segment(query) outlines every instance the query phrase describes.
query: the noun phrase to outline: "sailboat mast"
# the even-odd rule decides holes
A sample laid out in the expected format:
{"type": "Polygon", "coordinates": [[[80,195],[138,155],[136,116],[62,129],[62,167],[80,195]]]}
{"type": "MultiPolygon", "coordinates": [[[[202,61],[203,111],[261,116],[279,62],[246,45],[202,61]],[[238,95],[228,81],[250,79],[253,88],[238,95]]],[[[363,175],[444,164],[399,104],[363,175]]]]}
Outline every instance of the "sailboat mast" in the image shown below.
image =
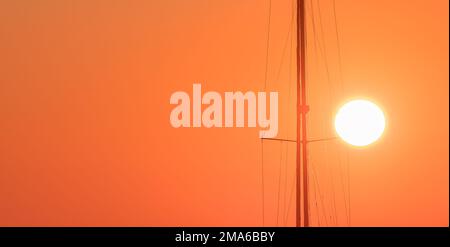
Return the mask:
{"type": "Polygon", "coordinates": [[[303,193],[303,226],[309,226],[308,192],[308,177],[307,154],[307,136],[306,115],[309,110],[309,108],[306,102],[306,62],[305,57],[306,45],[305,28],[306,30],[305,13],[305,0],[297,0],[297,47],[296,51],[297,63],[297,136],[296,159],[296,226],[300,228],[302,221],[302,202],[301,197],[303,193]]]}

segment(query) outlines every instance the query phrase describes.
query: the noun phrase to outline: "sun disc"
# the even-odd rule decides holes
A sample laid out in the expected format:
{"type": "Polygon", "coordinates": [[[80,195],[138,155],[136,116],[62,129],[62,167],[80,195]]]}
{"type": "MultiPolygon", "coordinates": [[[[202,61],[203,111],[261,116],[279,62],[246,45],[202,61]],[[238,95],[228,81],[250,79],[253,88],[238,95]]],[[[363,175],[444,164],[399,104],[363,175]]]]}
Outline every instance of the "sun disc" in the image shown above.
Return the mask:
{"type": "Polygon", "coordinates": [[[373,103],[367,100],[353,100],[348,102],[341,107],[336,115],[335,122],[335,129],[338,135],[346,142],[355,146],[365,146],[374,142],[380,138],[385,128],[385,118],[381,109],[373,103]]]}

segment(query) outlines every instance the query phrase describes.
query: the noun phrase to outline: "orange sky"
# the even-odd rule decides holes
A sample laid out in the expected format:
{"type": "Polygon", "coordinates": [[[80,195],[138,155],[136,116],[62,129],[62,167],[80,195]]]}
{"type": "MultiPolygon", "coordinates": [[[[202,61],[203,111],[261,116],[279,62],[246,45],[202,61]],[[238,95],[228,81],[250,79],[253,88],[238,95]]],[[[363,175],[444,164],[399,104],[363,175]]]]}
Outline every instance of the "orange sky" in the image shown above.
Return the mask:
{"type": "MultiPolygon", "coordinates": [[[[170,126],[170,94],[181,90],[191,93],[193,83],[202,83],[203,91],[264,91],[268,1],[253,0],[233,1],[222,0],[112,1],[18,1],[0,1],[0,226],[84,226],[115,225],[138,226],[253,226],[262,224],[261,145],[256,128],[175,129],[170,126]]],[[[368,226],[448,226],[449,210],[448,102],[449,98],[448,0],[388,0],[335,0],[342,61],[342,78],[339,68],[338,51],[331,0],[308,1],[308,97],[311,108],[309,116],[309,137],[314,138],[333,136],[332,120],[338,106],[350,98],[363,97],[372,99],[382,107],[387,117],[387,129],[380,141],[366,148],[355,149],[340,141],[310,144],[312,225],[368,226]]],[[[272,1],[267,91],[279,91],[279,137],[295,138],[295,40],[287,39],[292,13],[292,0],[272,1]]],[[[294,225],[294,200],[289,204],[294,176],[295,144],[264,143],[264,225],[294,225]]]]}

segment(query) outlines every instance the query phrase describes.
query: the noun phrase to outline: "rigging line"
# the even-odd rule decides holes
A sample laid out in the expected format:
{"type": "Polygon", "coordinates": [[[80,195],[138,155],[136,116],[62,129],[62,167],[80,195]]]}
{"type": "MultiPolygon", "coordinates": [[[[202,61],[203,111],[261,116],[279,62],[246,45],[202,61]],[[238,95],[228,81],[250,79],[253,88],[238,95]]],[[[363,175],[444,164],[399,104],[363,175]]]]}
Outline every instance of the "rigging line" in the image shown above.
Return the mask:
{"type": "MultiPolygon", "coordinates": [[[[314,37],[314,50],[317,56],[319,56],[323,57],[326,62],[327,58],[319,41],[318,35],[316,30],[316,26],[314,8],[314,4],[312,0],[310,0],[311,11],[309,12],[311,13],[312,29],[314,37]]],[[[330,90],[332,87],[331,83],[329,70],[327,61],[326,63],[325,61],[325,67],[327,78],[326,83],[327,81],[328,87],[330,90]]],[[[320,64],[315,59],[317,66],[320,64]]],[[[334,95],[330,93],[332,99],[334,95]]]]}
{"type": "MultiPolygon", "coordinates": [[[[323,151],[324,153],[326,170],[329,171],[331,184],[331,196],[332,200],[330,204],[331,206],[330,217],[330,221],[335,223],[336,226],[338,223],[337,217],[338,217],[336,205],[335,184],[334,186],[333,171],[332,166],[330,166],[329,162],[330,161],[326,158],[330,156],[328,154],[329,152],[328,147],[328,143],[323,144],[323,151]]],[[[324,132],[324,125],[321,125],[321,132],[324,132]]]]}
{"type": "MultiPolygon", "coordinates": [[[[277,83],[279,79],[281,72],[282,66],[283,68],[284,59],[286,52],[288,41],[290,40],[292,31],[291,33],[294,17],[293,19],[293,15],[291,15],[291,18],[288,29],[288,33],[285,40],[283,48],[282,53],[281,61],[279,66],[275,82],[277,83]]],[[[280,171],[279,176],[278,195],[277,214],[277,225],[278,227],[279,216],[280,204],[279,206],[280,201],[280,197],[281,191],[280,193],[281,185],[281,176],[282,160],[282,156],[283,146],[281,142],[280,144],[280,171]]]]}
{"type": "Polygon", "coordinates": [[[296,182],[294,177],[292,184],[289,198],[287,211],[286,212],[285,221],[286,223],[289,217],[289,214],[292,202],[293,194],[296,182]]]}
{"type": "MultiPolygon", "coordinates": [[[[287,197],[286,199],[287,193],[287,189],[288,171],[287,166],[289,154],[289,144],[288,146],[286,142],[286,153],[285,158],[284,173],[285,175],[283,193],[283,206],[282,215],[285,215],[286,211],[286,205],[287,197]]],[[[283,217],[283,222],[284,226],[286,226],[286,222],[283,217]]]]}
{"type": "Polygon", "coordinates": [[[335,0],[333,0],[332,3],[333,7],[333,11],[335,28],[336,39],[337,43],[338,51],[338,62],[340,75],[341,85],[341,89],[342,91],[344,87],[343,72],[342,59],[341,52],[340,37],[338,29],[338,24],[336,10],[336,4],[335,0]]]}
{"type": "Polygon", "coordinates": [[[280,191],[281,187],[282,163],[282,157],[283,151],[282,153],[283,148],[283,144],[284,143],[280,142],[280,160],[279,165],[280,163],[279,170],[278,188],[277,209],[277,227],[279,223],[279,218],[280,200],[280,191]]]}
{"type": "Polygon", "coordinates": [[[261,174],[262,192],[262,226],[266,225],[265,224],[265,209],[264,186],[264,149],[263,142],[261,139],[261,174]]]}
{"type": "MultiPolygon", "coordinates": [[[[309,32],[305,31],[304,34],[305,49],[304,50],[305,56],[304,54],[305,60],[309,56],[308,51],[308,33],[309,32]]],[[[310,189],[310,182],[309,175],[310,175],[305,167],[306,162],[303,165],[303,172],[306,173],[305,180],[306,178],[306,185],[308,189],[309,187],[310,189]]],[[[305,61],[305,72],[304,70],[305,76],[305,80],[309,80],[309,76],[307,70],[307,64],[309,64],[305,61]]],[[[310,119],[308,114],[306,117],[305,115],[305,121],[308,126],[312,126],[310,124],[310,119]]],[[[305,208],[309,208],[310,202],[311,201],[307,200],[304,204],[305,208]]],[[[305,95],[310,95],[310,89],[306,86],[305,95]]],[[[305,197],[304,195],[304,200],[308,199],[309,198],[308,194],[309,194],[309,192],[306,188],[305,193],[307,193],[305,197]]],[[[306,17],[304,19],[305,24],[304,25],[305,30],[306,30],[308,24],[307,20],[308,21],[306,17]]],[[[309,156],[312,152],[307,152],[306,159],[307,162],[309,160],[309,156]]],[[[311,218],[311,210],[307,211],[308,218],[311,218]]],[[[307,102],[303,102],[304,105],[307,102]]]]}
{"type": "Polygon", "coordinates": [[[275,82],[278,82],[281,72],[281,71],[284,61],[285,54],[288,42],[290,40],[291,36],[293,23],[294,19],[292,15],[290,21],[288,33],[285,40],[282,52],[282,55],[280,64],[278,68],[277,74],[275,82]]]}
{"type": "Polygon", "coordinates": [[[349,150],[346,150],[347,158],[346,156],[347,174],[348,174],[347,178],[347,182],[348,198],[349,208],[348,206],[349,214],[349,226],[351,226],[351,204],[350,184],[350,163],[349,150]]]}
{"type": "MultiPolygon", "coordinates": [[[[284,42],[280,64],[277,73],[275,82],[278,83],[281,74],[282,66],[283,68],[284,59],[286,52],[288,41],[291,40],[292,26],[293,26],[294,16],[295,15],[291,14],[291,18],[288,29],[288,33],[284,42]]],[[[280,143],[280,161],[279,165],[280,165],[279,173],[279,177],[277,201],[277,227],[279,223],[280,202],[281,187],[282,159],[283,143],[280,143]]]]}
{"type": "Polygon", "coordinates": [[[311,166],[312,173],[315,183],[315,184],[317,188],[317,192],[318,192],[321,205],[322,208],[325,221],[325,224],[328,225],[328,222],[326,214],[326,209],[323,197],[323,193],[322,195],[321,191],[318,178],[316,173],[315,168],[314,166],[311,166]]]}
{"type": "MultiPolygon", "coordinates": [[[[318,1],[317,4],[318,8],[319,28],[320,29],[322,42],[318,42],[319,38],[320,38],[316,31],[316,26],[314,14],[314,7],[313,0],[310,0],[311,4],[311,11],[313,26],[313,32],[315,36],[316,40],[315,40],[319,46],[319,50],[321,53],[322,58],[323,56],[326,73],[327,79],[327,83],[330,89],[334,89],[334,88],[331,82],[330,73],[328,62],[328,57],[327,55],[323,27],[321,13],[320,3],[318,1]]],[[[334,94],[330,93],[332,100],[333,102],[334,100],[334,94]]]]}
{"type": "MultiPolygon", "coordinates": [[[[317,5],[319,18],[319,25],[322,38],[323,42],[322,41],[323,49],[323,53],[325,61],[325,64],[328,81],[330,85],[330,89],[332,92],[334,88],[331,82],[327,54],[325,42],[325,37],[322,19],[321,9],[319,1],[317,1],[317,5]]],[[[333,192],[332,193],[333,201],[333,205],[335,213],[336,220],[336,224],[338,224],[338,216],[336,206],[336,197],[334,189],[335,188],[333,176],[331,178],[332,188],[333,192]]],[[[331,94],[332,96],[334,100],[334,93],[331,94]]]]}
{"type": "Polygon", "coordinates": [[[326,138],[312,139],[311,139],[306,142],[310,143],[319,142],[330,141],[338,139],[338,137],[330,137],[326,138]]]}
{"type": "MultiPolygon", "coordinates": [[[[333,170],[331,165],[330,167],[329,160],[325,157],[329,157],[328,146],[326,142],[323,146],[325,160],[325,164],[327,168],[327,170],[331,173],[328,173],[332,175],[330,176],[331,186],[331,195],[332,201],[331,206],[333,210],[335,219],[334,220],[335,224],[337,225],[338,220],[337,219],[338,216],[336,206],[336,200],[333,175],[333,170]]],[[[324,132],[324,125],[321,126],[321,131],[324,132]]],[[[331,213],[330,216],[332,215],[331,213]]]]}
{"type": "MultiPolygon", "coordinates": [[[[311,20],[313,35],[314,43],[313,41],[314,46],[314,50],[315,54],[317,57],[320,55],[323,57],[320,45],[318,44],[317,31],[316,33],[314,11],[313,6],[313,2],[310,0],[310,5],[311,20]],[[320,53],[319,51],[320,49],[320,53]]],[[[316,61],[318,60],[314,60],[316,64],[317,68],[319,65],[320,64],[316,61]]]]}
{"type": "MultiPolygon", "coordinates": [[[[341,46],[338,24],[336,10],[336,1],[332,0],[335,29],[336,40],[337,44],[338,51],[338,58],[339,72],[341,84],[341,89],[343,92],[344,88],[343,69],[342,63],[341,46]]],[[[350,227],[351,223],[351,219],[350,200],[350,190],[349,185],[350,175],[349,170],[348,149],[347,152],[346,162],[347,170],[347,189],[348,209],[347,207],[348,213],[348,224],[350,227]]]]}
{"type": "Polygon", "coordinates": [[[264,91],[266,91],[267,86],[268,70],[269,52],[270,40],[271,22],[271,16],[272,0],[269,0],[269,8],[268,13],[269,11],[268,18],[267,36],[266,45],[266,55],[265,72],[264,87],[264,91]]]}
{"type": "MultiPolygon", "coordinates": [[[[307,173],[307,184],[308,188],[312,188],[310,186],[310,173],[307,173]]],[[[307,213],[308,213],[308,216],[311,220],[312,216],[311,215],[312,213],[310,209],[307,213]]],[[[310,160],[310,153],[311,153],[310,151],[307,155],[307,159],[310,160]]],[[[309,205],[311,201],[312,200],[309,200],[309,205]]],[[[308,163],[311,164],[311,162],[308,163]]],[[[312,165],[308,166],[311,167],[311,166],[312,165]]],[[[309,125],[309,122],[308,123],[309,125]]]]}
{"type": "Polygon", "coordinates": [[[337,152],[338,156],[338,164],[340,175],[340,181],[341,183],[344,200],[345,216],[346,216],[347,224],[347,226],[349,222],[348,209],[348,205],[347,207],[348,201],[347,203],[346,187],[344,183],[344,176],[343,172],[341,156],[338,148],[337,152]]]}
{"type": "MultiPolygon", "coordinates": [[[[318,201],[317,196],[317,192],[316,181],[313,183],[314,187],[314,203],[316,211],[317,217],[317,223],[320,228],[321,223],[320,225],[320,219],[319,208],[317,202],[318,201]]],[[[314,164],[311,159],[310,161],[310,165],[312,168],[314,164]]]]}
{"type": "MultiPolygon", "coordinates": [[[[334,182],[333,175],[333,171],[332,167],[328,170],[331,172],[331,176],[330,176],[332,191],[332,207],[334,211],[335,217],[335,221],[336,227],[338,224],[338,216],[336,204],[335,184],[334,182]]],[[[325,151],[325,153],[328,153],[328,145],[326,144],[324,145],[325,151]]],[[[329,166],[328,160],[326,160],[327,166],[329,166]]],[[[325,155],[325,157],[328,157],[328,155],[325,155]]]]}
{"type": "MultiPolygon", "coordinates": [[[[268,21],[267,33],[266,52],[265,74],[264,83],[264,91],[266,91],[267,84],[268,70],[269,51],[270,39],[271,9],[272,2],[273,1],[269,0],[268,21]]],[[[264,149],[263,142],[261,139],[261,172],[262,192],[262,224],[264,227],[265,223],[265,202],[264,198],[265,194],[264,185],[264,149]]]]}
{"type": "MultiPolygon", "coordinates": [[[[314,202],[315,208],[317,215],[317,223],[319,227],[321,226],[320,219],[319,208],[317,202],[318,201],[317,196],[317,189],[315,185],[315,183],[313,183],[314,187],[314,202]]],[[[309,163],[312,165],[312,162],[309,163]]]]}
{"type": "MultiPolygon", "coordinates": [[[[316,56],[322,55],[320,56],[324,57],[323,52],[317,37],[318,37],[316,30],[316,26],[315,22],[313,2],[311,0],[310,2],[310,6],[311,20],[313,35],[314,43],[313,41],[314,47],[314,52],[316,56]]],[[[319,181],[314,171],[313,170],[313,174],[315,177],[315,182],[317,186],[320,198],[323,214],[325,221],[325,225],[328,225],[327,211],[325,205],[324,201],[323,196],[320,190],[319,181]]],[[[330,140],[334,139],[334,137],[330,137],[332,138],[314,139],[313,139],[308,142],[318,142],[330,140]]],[[[319,65],[317,61],[317,60],[314,60],[316,64],[317,68],[319,65]]],[[[332,214],[330,214],[331,218],[332,214]]]]}
{"type": "MultiPolygon", "coordinates": [[[[294,36],[290,35],[290,47],[289,52],[288,83],[288,113],[290,113],[291,105],[291,103],[290,105],[291,100],[292,70],[292,63],[293,37],[294,36]]],[[[289,146],[290,145],[286,144],[286,151],[285,166],[285,170],[284,191],[284,195],[283,212],[285,215],[286,211],[286,205],[287,197],[286,199],[288,173],[287,162],[288,164],[289,150],[289,146]]],[[[295,7],[294,1],[296,0],[292,0],[291,3],[291,18],[293,21],[294,15],[294,5],[295,7]]],[[[289,134],[289,130],[288,121],[286,121],[286,135],[288,138],[289,134]]],[[[292,23],[290,27],[290,31],[292,34],[293,25],[292,23]]],[[[285,227],[287,223],[286,221],[285,221],[284,222],[285,227]]]]}
{"type": "Polygon", "coordinates": [[[261,140],[275,141],[284,142],[291,142],[295,143],[298,141],[294,140],[287,139],[275,138],[261,138],[261,140]]]}
{"type": "MultiPolygon", "coordinates": [[[[317,58],[320,54],[323,57],[322,51],[320,46],[318,43],[315,20],[313,7],[313,3],[314,2],[310,1],[310,9],[312,25],[313,36],[314,42],[313,41],[314,47],[314,51],[317,58]]],[[[319,180],[315,172],[315,170],[313,166],[312,168],[312,172],[315,179],[315,183],[317,188],[318,188],[323,214],[325,221],[325,225],[328,225],[327,209],[326,209],[324,201],[323,196],[320,191],[319,180]]],[[[319,67],[319,63],[315,59],[316,67],[319,67]]]]}

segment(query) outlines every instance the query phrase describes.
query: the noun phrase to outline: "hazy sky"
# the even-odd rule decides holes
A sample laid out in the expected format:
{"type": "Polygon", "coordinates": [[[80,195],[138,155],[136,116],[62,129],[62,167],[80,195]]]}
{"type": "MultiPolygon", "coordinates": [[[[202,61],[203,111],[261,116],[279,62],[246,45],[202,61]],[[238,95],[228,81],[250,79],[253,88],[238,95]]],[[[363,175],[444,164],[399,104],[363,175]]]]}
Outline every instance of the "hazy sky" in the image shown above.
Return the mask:
{"type": "MultiPolygon", "coordinates": [[[[193,83],[201,83],[204,91],[264,91],[269,1],[262,0],[72,1],[0,1],[0,225],[59,225],[208,226],[247,226],[262,225],[262,165],[264,165],[264,225],[294,225],[295,207],[291,192],[294,184],[295,144],[264,143],[263,154],[257,128],[173,129],[170,124],[170,95],[177,90],[191,92],[193,83]]],[[[307,0],[308,69],[309,137],[318,138],[335,136],[332,124],[334,114],[340,105],[351,98],[362,97],[371,99],[380,105],[387,117],[387,130],[378,142],[365,148],[354,149],[341,141],[311,144],[309,158],[311,164],[310,183],[312,225],[395,226],[448,226],[449,213],[448,104],[449,97],[448,48],[448,0],[336,0],[336,15],[339,40],[338,44],[331,0],[307,0]]],[[[279,137],[295,138],[295,40],[289,34],[289,28],[294,33],[292,0],[272,1],[267,80],[267,91],[279,91],[279,137]]]]}

